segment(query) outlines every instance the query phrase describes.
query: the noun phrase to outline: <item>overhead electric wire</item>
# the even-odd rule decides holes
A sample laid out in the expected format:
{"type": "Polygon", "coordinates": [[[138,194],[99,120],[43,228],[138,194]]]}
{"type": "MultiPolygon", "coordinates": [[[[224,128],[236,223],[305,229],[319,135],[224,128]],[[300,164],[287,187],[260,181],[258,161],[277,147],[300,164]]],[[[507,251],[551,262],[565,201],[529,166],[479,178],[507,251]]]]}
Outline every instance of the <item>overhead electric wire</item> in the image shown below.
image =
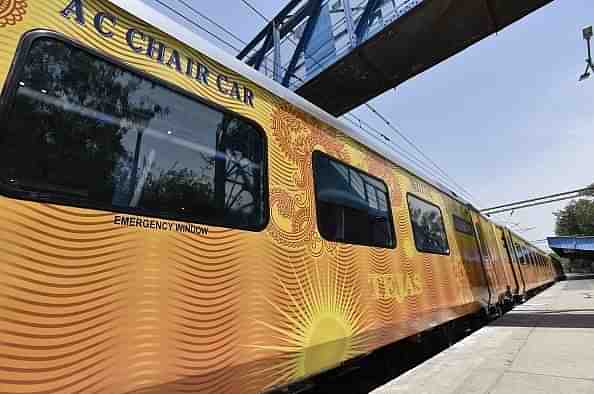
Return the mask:
{"type": "Polygon", "coordinates": [[[589,192],[589,191],[594,192],[594,187],[589,187],[583,188],[565,192],[553,194],[541,197],[524,200],[512,203],[505,204],[485,209],[481,210],[481,212],[485,212],[496,210],[503,208],[511,207],[523,204],[530,203],[541,200],[549,199],[568,195],[573,194],[578,194],[570,198],[575,198],[580,197],[580,193],[589,192]]]}
{"type": "MultiPolygon", "coordinates": [[[[399,153],[402,157],[416,169],[416,171],[429,179],[435,179],[435,171],[412,153],[406,150],[402,147],[398,145],[391,139],[368,123],[350,114],[346,113],[345,118],[349,122],[376,139],[383,144],[399,153]],[[347,115],[351,115],[355,120],[346,118],[347,115]],[[369,132],[367,129],[372,130],[375,134],[369,132]]],[[[453,190],[456,188],[449,184],[449,181],[440,176],[438,180],[453,190]]]]}
{"type": "MultiPolygon", "coordinates": [[[[400,154],[405,157],[407,161],[430,178],[435,176],[434,171],[426,164],[418,158],[397,144],[391,139],[383,133],[376,129],[371,125],[363,120],[351,114],[346,114],[345,119],[365,132],[371,135],[390,148],[395,150],[400,154]],[[369,129],[376,133],[375,135],[368,132],[366,129],[369,129]],[[350,115],[354,120],[346,118],[350,115]]],[[[450,187],[449,182],[441,177],[439,180],[450,187]]]]}
{"type": "Polygon", "coordinates": [[[261,17],[261,18],[267,22],[270,22],[270,20],[254,6],[248,1],[246,0],[241,0],[242,4],[243,3],[255,13],[261,17]]]}
{"type": "MultiPolygon", "coordinates": [[[[420,166],[414,163],[412,159],[406,158],[406,160],[411,166],[415,168],[416,173],[431,180],[431,171],[426,170],[424,166],[420,166]]],[[[362,131],[367,134],[371,137],[377,140],[382,144],[386,145],[389,149],[395,149],[396,145],[390,144],[379,135],[377,133],[373,133],[364,128],[361,128],[362,131]]],[[[351,119],[346,119],[355,126],[357,122],[351,119]]],[[[406,156],[405,152],[399,152],[401,155],[406,156]]]]}
{"type": "Polygon", "coordinates": [[[247,45],[247,42],[226,28],[198,10],[190,5],[184,0],[176,0],[180,3],[186,7],[194,12],[201,17],[217,27],[224,32],[236,40],[244,45],[247,45]]]}
{"type": "Polygon", "coordinates": [[[436,169],[444,176],[448,179],[460,190],[470,198],[479,201],[476,197],[462,186],[451,176],[444,170],[432,159],[426,154],[407,136],[391,123],[389,119],[388,119],[370,104],[366,102],[365,106],[373,113],[379,118],[391,129],[405,141],[436,169]]]}
{"type": "MultiPolygon", "coordinates": [[[[172,7],[160,0],[153,0],[157,3],[164,7],[195,27],[204,32],[218,41],[238,52],[241,50],[232,44],[206,29],[200,25],[172,7]]],[[[189,8],[193,9],[192,7],[189,8]]]]}
{"type": "Polygon", "coordinates": [[[501,213],[532,207],[549,204],[552,203],[562,201],[573,199],[580,197],[579,193],[578,195],[572,195],[550,200],[546,200],[533,203],[529,204],[521,205],[494,211],[484,213],[488,216],[501,213]]]}

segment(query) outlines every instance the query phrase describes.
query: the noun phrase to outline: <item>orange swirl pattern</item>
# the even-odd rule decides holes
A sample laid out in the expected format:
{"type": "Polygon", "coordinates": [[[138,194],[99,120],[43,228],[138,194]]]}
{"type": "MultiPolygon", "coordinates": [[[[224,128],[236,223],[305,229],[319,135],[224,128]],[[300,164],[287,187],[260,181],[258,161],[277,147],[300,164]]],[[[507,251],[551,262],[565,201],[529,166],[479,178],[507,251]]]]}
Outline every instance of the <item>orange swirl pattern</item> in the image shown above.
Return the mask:
{"type": "Polygon", "coordinates": [[[106,387],[106,378],[115,372],[113,364],[118,348],[117,332],[126,319],[126,284],[133,275],[134,263],[133,254],[141,249],[137,234],[124,232],[111,226],[111,215],[91,212],[79,213],[48,205],[16,203],[3,198],[1,209],[3,220],[0,226],[2,260],[0,266],[0,293],[3,300],[0,304],[0,332],[3,338],[0,343],[1,391],[7,393],[25,393],[95,391],[106,387]]]}
{"type": "Polygon", "coordinates": [[[207,240],[186,234],[160,234],[114,227],[112,214],[2,199],[3,220],[0,226],[2,260],[0,264],[0,310],[0,329],[3,339],[0,344],[1,393],[90,392],[131,392],[140,388],[145,392],[161,392],[166,381],[168,393],[198,392],[202,393],[239,392],[239,376],[234,369],[238,363],[240,338],[240,285],[241,271],[238,262],[249,260],[239,231],[212,229],[207,240]]]}
{"type": "Polygon", "coordinates": [[[288,105],[280,105],[272,115],[271,132],[275,142],[275,150],[278,149],[279,161],[273,162],[271,179],[281,181],[277,184],[272,182],[270,190],[270,204],[273,210],[271,227],[269,233],[275,241],[285,246],[296,248],[308,245],[313,255],[320,256],[324,248],[330,247],[317,234],[316,228],[315,197],[314,193],[312,167],[312,153],[316,148],[331,153],[344,160],[348,160],[348,156],[345,150],[345,145],[339,142],[336,137],[336,132],[323,125],[319,122],[288,105]]]}

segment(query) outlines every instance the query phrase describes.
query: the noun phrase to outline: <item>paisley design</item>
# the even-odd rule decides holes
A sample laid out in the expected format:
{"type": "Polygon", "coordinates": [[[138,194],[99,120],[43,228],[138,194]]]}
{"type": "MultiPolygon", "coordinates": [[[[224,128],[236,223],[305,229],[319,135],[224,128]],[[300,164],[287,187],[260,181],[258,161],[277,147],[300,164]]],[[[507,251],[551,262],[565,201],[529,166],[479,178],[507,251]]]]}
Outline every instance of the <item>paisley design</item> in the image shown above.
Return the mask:
{"type": "Polygon", "coordinates": [[[275,177],[282,181],[271,185],[270,192],[270,203],[272,210],[272,218],[269,233],[274,240],[282,245],[292,248],[298,248],[306,246],[314,257],[320,257],[324,249],[331,253],[336,247],[319,237],[316,230],[316,220],[314,186],[312,171],[312,151],[319,149],[339,159],[347,161],[349,157],[344,143],[340,142],[334,130],[288,105],[280,105],[273,114],[272,123],[272,135],[284,159],[291,165],[280,166],[275,170],[281,172],[275,177]]]}
{"type": "Polygon", "coordinates": [[[12,26],[23,20],[24,16],[26,13],[27,4],[26,0],[3,0],[0,3],[0,28],[8,26],[12,26]]]}

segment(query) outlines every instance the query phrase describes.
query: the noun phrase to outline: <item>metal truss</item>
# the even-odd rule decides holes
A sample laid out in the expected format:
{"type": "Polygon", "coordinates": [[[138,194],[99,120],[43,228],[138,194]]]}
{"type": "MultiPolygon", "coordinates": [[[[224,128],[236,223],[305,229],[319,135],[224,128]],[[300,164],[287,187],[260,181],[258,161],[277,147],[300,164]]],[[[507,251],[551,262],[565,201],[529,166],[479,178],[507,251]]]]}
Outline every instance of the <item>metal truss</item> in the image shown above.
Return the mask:
{"type": "Polygon", "coordinates": [[[295,90],[352,51],[370,37],[381,31],[384,27],[423,2],[425,0],[291,0],[245,48],[239,53],[238,58],[258,70],[263,72],[285,86],[295,90]]]}

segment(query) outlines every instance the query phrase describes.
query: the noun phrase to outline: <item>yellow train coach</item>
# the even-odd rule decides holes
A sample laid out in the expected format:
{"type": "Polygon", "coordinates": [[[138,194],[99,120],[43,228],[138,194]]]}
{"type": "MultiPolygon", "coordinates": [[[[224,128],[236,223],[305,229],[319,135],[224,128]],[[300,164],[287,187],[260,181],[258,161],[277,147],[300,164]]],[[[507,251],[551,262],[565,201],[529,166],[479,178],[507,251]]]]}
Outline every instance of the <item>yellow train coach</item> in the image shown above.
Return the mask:
{"type": "Polygon", "coordinates": [[[490,222],[453,193],[411,172],[391,151],[201,40],[196,34],[137,0],[3,0],[0,4],[0,82],[2,86],[0,152],[0,393],[254,393],[285,385],[335,367],[348,360],[365,355],[385,345],[459,318],[498,308],[556,280],[550,258],[518,236],[490,222]]]}

